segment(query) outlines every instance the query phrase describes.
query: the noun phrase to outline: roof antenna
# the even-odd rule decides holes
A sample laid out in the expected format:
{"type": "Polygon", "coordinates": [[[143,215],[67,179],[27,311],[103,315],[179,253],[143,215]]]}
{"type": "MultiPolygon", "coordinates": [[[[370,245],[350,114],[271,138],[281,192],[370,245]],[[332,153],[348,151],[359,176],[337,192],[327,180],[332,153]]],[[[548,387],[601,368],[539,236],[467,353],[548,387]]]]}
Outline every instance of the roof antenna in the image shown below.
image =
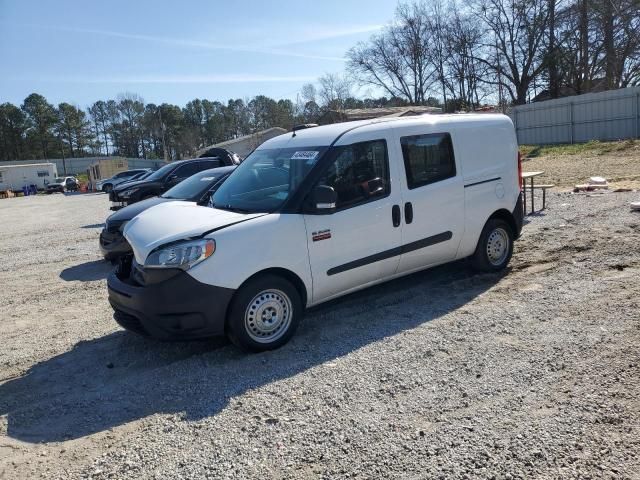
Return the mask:
{"type": "Polygon", "coordinates": [[[303,124],[295,125],[292,129],[293,133],[292,138],[296,136],[296,131],[311,128],[317,127],[318,125],[319,124],[311,123],[306,123],[308,124],[303,124]]]}

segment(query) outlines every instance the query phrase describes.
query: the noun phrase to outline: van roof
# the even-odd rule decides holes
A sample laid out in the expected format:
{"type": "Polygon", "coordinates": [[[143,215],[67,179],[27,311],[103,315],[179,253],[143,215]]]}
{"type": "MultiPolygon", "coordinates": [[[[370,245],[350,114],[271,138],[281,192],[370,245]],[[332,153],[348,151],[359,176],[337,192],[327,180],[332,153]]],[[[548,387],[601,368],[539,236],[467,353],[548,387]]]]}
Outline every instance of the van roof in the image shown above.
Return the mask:
{"type": "Polygon", "coordinates": [[[53,163],[47,162],[49,163],[42,163],[20,164],[10,164],[6,165],[0,164],[0,168],[11,168],[32,167],[44,167],[55,166],[55,164],[53,163]]]}
{"type": "Polygon", "coordinates": [[[421,124],[430,125],[448,125],[448,126],[473,124],[485,127],[496,126],[512,122],[507,115],[479,113],[480,114],[429,114],[407,117],[390,117],[332,124],[295,131],[295,136],[290,132],[273,138],[263,143],[258,149],[285,148],[291,148],[307,146],[327,146],[334,142],[339,135],[355,129],[369,126],[369,130],[376,129],[396,128],[402,126],[412,126],[421,124]]]}

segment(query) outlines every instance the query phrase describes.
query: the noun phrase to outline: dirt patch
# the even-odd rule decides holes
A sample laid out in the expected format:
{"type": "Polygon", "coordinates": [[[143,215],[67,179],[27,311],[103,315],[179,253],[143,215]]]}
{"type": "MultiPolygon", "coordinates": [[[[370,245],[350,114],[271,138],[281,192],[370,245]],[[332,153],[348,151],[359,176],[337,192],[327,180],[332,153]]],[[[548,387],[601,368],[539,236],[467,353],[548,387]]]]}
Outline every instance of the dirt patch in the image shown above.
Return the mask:
{"type": "Polygon", "coordinates": [[[545,175],[536,179],[537,183],[552,183],[563,189],[569,188],[585,182],[590,176],[601,176],[607,178],[612,189],[619,188],[627,188],[636,189],[640,188],[640,143],[634,143],[632,147],[611,151],[607,149],[600,151],[588,148],[579,149],[570,153],[564,153],[558,148],[546,152],[544,149],[534,157],[524,157],[523,162],[523,170],[528,171],[545,171],[545,175]]]}

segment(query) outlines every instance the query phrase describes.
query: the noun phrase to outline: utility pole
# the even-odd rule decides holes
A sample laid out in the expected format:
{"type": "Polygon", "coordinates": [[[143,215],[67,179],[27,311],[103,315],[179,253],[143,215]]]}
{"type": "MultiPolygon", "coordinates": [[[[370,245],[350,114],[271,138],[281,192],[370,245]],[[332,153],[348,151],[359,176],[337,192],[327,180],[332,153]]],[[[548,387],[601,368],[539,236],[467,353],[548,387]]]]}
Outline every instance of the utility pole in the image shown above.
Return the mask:
{"type": "Polygon", "coordinates": [[[169,162],[168,158],[168,154],[166,145],[165,134],[166,127],[162,120],[161,109],[162,108],[158,107],[159,116],[161,128],[162,137],[163,151],[163,155],[165,163],[169,162]]]}
{"type": "Polygon", "coordinates": [[[59,138],[59,139],[61,147],[62,158],[63,168],[63,173],[65,177],[67,174],[66,166],[66,162],[64,152],[64,144],[60,135],[59,138]]]}

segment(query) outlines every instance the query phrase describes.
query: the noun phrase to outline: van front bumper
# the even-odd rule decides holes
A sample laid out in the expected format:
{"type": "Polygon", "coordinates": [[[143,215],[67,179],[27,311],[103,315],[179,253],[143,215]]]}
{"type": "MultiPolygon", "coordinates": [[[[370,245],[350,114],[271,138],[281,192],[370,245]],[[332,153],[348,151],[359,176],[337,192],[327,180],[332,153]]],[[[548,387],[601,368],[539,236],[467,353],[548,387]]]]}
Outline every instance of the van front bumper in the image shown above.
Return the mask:
{"type": "Polygon", "coordinates": [[[223,335],[227,308],[236,290],[201,283],[184,271],[161,272],[160,276],[167,276],[167,279],[145,285],[139,285],[131,274],[131,266],[127,273],[126,262],[122,262],[117,270],[108,277],[108,293],[109,301],[114,311],[114,318],[119,325],[128,330],[162,340],[186,340],[206,338],[223,335]]]}

